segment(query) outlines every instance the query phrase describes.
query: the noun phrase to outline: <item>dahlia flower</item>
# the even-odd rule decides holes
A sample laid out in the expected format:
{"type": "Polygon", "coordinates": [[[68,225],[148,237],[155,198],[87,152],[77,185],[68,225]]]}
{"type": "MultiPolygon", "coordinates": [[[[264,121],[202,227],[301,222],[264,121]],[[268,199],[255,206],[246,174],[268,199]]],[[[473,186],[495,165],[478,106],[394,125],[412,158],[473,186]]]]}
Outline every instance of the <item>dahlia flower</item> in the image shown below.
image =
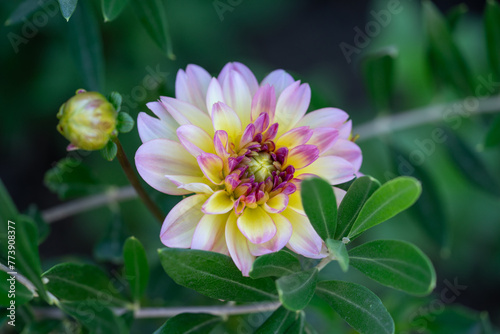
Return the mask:
{"type": "MultiPolygon", "coordinates": [[[[152,117],[142,111],[138,117],[138,132],[143,143],[136,152],[135,160],[138,172],[145,181],[158,191],[172,195],[191,195],[180,201],[168,214],[161,229],[160,236],[162,243],[169,247],[200,249],[230,255],[238,268],[247,277],[255,257],[280,250],[284,247],[309,258],[321,258],[326,256],[326,248],[304,213],[300,195],[300,181],[308,177],[322,177],[334,185],[350,181],[359,170],[362,158],[360,148],[351,139],[351,122],[344,111],[334,108],[324,108],[306,114],[310,101],[311,93],[309,85],[296,81],[283,70],[273,71],[259,84],[252,72],[242,63],[228,63],[215,79],[201,67],[192,64],[177,73],[175,88],[176,98],[163,97],[146,105],[158,118],[152,117]]],[[[342,190],[335,188],[338,200],[342,199],[342,190]]]]}

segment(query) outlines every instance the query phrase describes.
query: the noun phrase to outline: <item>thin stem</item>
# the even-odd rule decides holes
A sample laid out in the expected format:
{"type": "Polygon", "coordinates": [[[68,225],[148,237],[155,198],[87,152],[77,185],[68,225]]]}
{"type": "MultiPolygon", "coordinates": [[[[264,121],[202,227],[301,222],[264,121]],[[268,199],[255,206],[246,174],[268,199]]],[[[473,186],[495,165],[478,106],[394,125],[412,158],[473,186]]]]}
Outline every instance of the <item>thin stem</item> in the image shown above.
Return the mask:
{"type": "MultiPolygon", "coordinates": [[[[470,98],[446,104],[415,109],[388,116],[380,117],[354,128],[353,132],[361,135],[358,141],[362,141],[385,134],[402,130],[431,122],[435,122],[440,120],[447,121],[447,115],[452,116],[461,116],[465,117],[469,114],[493,113],[498,112],[498,107],[500,104],[500,95],[487,98],[470,98]],[[464,110],[469,105],[476,106],[470,110],[464,110]],[[452,111],[448,114],[448,110],[452,111]]],[[[53,222],[97,207],[106,205],[110,202],[131,199],[136,196],[128,187],[118,188],[116,197],[111,197],[105,194],[98,194],[70,202],[65,203],[41,212],[47,222],[53,222]]]]}
{"type": "Polygon", "coordinates": [[[155,217],[161,224],[166,216],[163,213],[155,203],[151,199],[142,186],[129,161],[117,136],[112,140],[117,146],[117,157],[119,162],[129,181],[143,202],[149,210],[155,217]]]}

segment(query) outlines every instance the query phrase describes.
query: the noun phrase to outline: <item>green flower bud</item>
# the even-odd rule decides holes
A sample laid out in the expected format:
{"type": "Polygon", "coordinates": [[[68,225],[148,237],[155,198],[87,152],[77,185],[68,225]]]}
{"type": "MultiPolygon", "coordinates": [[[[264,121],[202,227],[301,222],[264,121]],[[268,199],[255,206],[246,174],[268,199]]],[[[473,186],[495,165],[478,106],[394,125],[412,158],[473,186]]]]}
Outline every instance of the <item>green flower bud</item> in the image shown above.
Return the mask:
{"type": "Polygon", "coordinates": [[[83,149],[89,151],[103,149],[112,136],[116,134],[115,128],[116,124],[117,113],[113,106],[104,96],[97,92],[89,92],[79,89],[76,94],[60,107],[57,117],[60,121],[56,129],[72,143],[68,146],[68,150],[75,149],[83,149]]]}

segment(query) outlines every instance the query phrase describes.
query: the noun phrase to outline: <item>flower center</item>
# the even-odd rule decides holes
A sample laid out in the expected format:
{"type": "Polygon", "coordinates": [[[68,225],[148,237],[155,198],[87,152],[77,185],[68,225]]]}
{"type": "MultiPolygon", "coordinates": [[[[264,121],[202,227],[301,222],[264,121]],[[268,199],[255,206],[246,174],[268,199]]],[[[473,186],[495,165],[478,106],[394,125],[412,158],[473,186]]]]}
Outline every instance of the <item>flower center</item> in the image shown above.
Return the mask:
{"type": "Polygon", "coordinates": [[[272,172],[277,170],[277,169],[271,156],[268,152],[262,152],[258,153],[254,152],[249,156],[249,160],[247,161],[248,171],[250,174],[254,175],[256,182],[261,182],[268,178],[268,177],[272,175],[272,172]]]}

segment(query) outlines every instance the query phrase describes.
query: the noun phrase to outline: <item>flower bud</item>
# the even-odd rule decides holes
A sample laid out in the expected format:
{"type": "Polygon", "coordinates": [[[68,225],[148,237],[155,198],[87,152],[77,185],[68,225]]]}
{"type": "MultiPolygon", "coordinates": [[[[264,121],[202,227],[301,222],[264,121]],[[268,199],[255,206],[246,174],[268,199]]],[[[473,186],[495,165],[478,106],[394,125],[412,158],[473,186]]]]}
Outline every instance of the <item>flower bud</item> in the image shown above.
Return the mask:
{"type": "Polygon", "coordinates": [[[104,96],[97,92],[89,92],[79,89],[74,96],[61,106],[57,115],[59,122],[57,130],[72,143],[68,146],[68,150],[74,149],[95,150],[103,149],[115,132],[117,113],[113,106],[104,96]]]}

